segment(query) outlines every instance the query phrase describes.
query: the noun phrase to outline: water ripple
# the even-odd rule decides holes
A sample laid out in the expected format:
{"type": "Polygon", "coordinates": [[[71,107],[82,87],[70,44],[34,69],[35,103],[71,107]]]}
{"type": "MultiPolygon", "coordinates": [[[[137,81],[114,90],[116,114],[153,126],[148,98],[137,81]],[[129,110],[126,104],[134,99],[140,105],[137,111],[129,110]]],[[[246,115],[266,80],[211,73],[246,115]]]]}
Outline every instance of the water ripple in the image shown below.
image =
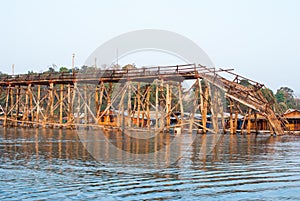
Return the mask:
{"type": "MultiPolygon", "coordinates": [[[[194,152],[197,148],[189,150],[183,158],[184,162],[162,169],[151,169],[144,172],[139,169],[127,171],[132,166],[127,166],[125,160],[123,169],[116,169],[104,166],[95,161],[84,149],[76,137],[63,133],[59,135],[54,133],[52,137],[42,136],[36,142],[31,134],[14,136],[6,133],[5,137],[0,135],[0,200],[71,200],[75,199],[82,200],[300,200],[300,137],[292,136],[279,137],[270,139],[266,137],[246,137],[236,136],[232,139],[224,138],[216,151],[208,154],[205,160],[195,157],[200,154],[194,152]]],[[[129,165],[133,161],[127,161],[129,165]]]]}

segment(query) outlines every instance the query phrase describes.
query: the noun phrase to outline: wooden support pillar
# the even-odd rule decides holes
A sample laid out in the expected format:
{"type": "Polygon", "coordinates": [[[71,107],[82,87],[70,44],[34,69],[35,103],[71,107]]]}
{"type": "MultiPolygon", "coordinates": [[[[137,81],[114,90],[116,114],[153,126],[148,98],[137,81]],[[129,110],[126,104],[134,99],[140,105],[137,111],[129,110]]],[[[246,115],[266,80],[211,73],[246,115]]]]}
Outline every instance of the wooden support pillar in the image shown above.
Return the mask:
{"type": "Polygon", "coordinates": [[[123,87],[122,91],[123,91],[121,95],[121,97],[118,108],[117,123],[117,125],[122,132],[124,131],[125,124],[124,113],[125,112],[124,99],[126,94],[127,84],[123,87]]]}
{"type": "Polygon", "coordinates": [[[67,115],[68,119],[67,123],[70,124],[72,123],[72,115],[73,117],[72,112],[72,107],[71,92],[71,86],[69,83],[67,86],[67,95],[68,109],[68,113],[67,115]]]}
{"type": "Polygon", "coordinates": [[[168,131],[169,131],[170,125],[170,115],[171,111],[170,107],[171,109],[170,96],[170,87],[168,83],[166,85],[166,126],[168,131]]]}
{"type": "Polygon", "coordinates": [[[7,120],[9,108],[9,99],[11,87],[10,83],[6,90],[6,94],[5,109],[4,119],[3,126],[6,127],[7,127],[7,120]]]}
{"type": "Polygon", "coordinates": [[[37,99],[36,103],[37,107],[36,114],[36,122],[39,123],[39,119],[40,109],[40,105],[41,91],[41,85],[38,85],[37,88],[38,92],[37,90],[37,99]]]}
{"type": "Polygon", "coordinates": [[[207,132],[207,118],[208,102],[209,94],[209,90],[207,86],[205,86],[204,91],[203,105],[202,114],[202,120],[203,130],[203,134],[206,134],[207,132]]]}
{"type": "Polygon", "coordinates": [[[151,118],[150,115],[150,100],[151,88],[149,84],[147,91],[146,102],[146,110],[147,116],[146,114],[147,118],[147,127],[149,131],[150,129],[151,118]]]}
{"type": "Polygon", "coordinates": [[[72,113],[71,113],[73,121],[75,122],[73,123],[77,122],[75,120],[74,113],[75,115],[75,108],[76,110],[75,105],[76,93],[78,93],[77,90],[77,82],[74,82],[72,87],[71,94],[72,95],[71,99],[71,103],[72,113]]]}
{"type": "Polygon", "coordinates": [[[90,113],[94,119],[95,117],[94,113],[92,113],[91,108],[92,110],[91,105],[91,100],[92,102],[91,98],[92,96],[91,95],[87,95],[87,100],[88,98],[87,105],[88,105],[87,108],[87,112],[86,121],[88,125],[90,121],[90,116],[88,112],[89,110],[90,112],[90,113]]]}
{"type": "Polygon", "coordinates": [[[101,109],[103,101],[103,97],[104,93],[103,95],[104,91],[104,87],[105,87],[103,82],[101,82],[100,85],[100,93],[99,104],[99,108],[97,112],[97,118],[99,118],[101,114],[101,109]]]}
{"type": "Polygon", "coordinates": [[[77,109],[76,107],[77,111],[77,115],[76,122],[78,124],[80,124],[80,114],[81,102],[80,93],[79,95],[80,91],[77,86],[77,83],[76,85],[76,89],[74,86],[75,90],[77,90],[77,109]]]}
{"type": "Polygon", "coordinates": [[[30,111],[30,117],[31,115],[30,122],[31,120],[30,126],[33,126],[34,118],[35,118],[34,115],[35,115],[33,109],[34,108],[33,105],[33,94],[31,86],[29,89],[29,101],[30,107],[29,105],[30,111]]]}
{"type": "Polygon", "coordinates": [[[85,85],[84,88],[84,102],[85,100],[86,104],[84,104],[84,123],[86,127],[88,124],[88,107],[90,107],[89,102],[89,97],[87,95],[87,85],[85,85]]]}
{"type": "Polygon", "coordinates": [[[111,82],[110,81],[109,86],[107,97],[107,106],[109,106],[108,111],[110,111],[110,107],[112,107],[108,105],[111,105],[111,100],[112,90],[112,86],[113,86],[111,82]]]}
{"type": "Polygon", "coordinates": [[[238,121],[238,112],[236,109],[235,114],[234,127],[233,132],[235,135],[237,131],[238,121]]]}
{"type": "Polygon", "coordinates": [[[125,90],[121,98],[121,122],[120,127],[121,125],[122,132],[124,132],[125,126],[125,115],[124,117],[125,110],[124,99],[126,94],[126,90],[125,90]]]}
{"type": "Polygon", "coordinates": [[[234,134],[234,130],[233,115],[233,100],[231,99],[229,99],[230,103],[229,107],[230,109],[230,120],[229,118],[230,126],[230,134],[234,134]]]}
{"type": "Polygon", "coordinates": [[[128,115],[127,113],[128,117],[127,115],[128,128],[131,128],[131,112],[132,114],[131,107],[132,107],[131,104],[131,81],[128,81],[128,100],[127,111],[128,115]]]}
{"type": "Polygon", "coordinates": [[[194,96],[193,105],[190,118],[189,133],[192,133],[194,124],[194,121],[195,111],[197,107],[198,93],[198,84],[196,81],[195,86],[195,92],[194,96]]]}
{"type": "Polygon", "coordinates": [[[180,114],[180,122],[179,122],[181,126],[181,127],[183,130],[184,120],[183,121],[184,116],[183,101],[182,92],[181,83],[178,83],[178,88],[179,98],[180,114]]]}
{"type": "Polygon", "coordinates": [[[60,86],[60,102],[59,117],[59,123],[62,124],[63,122],[63,97],[64,93],[63,95],[64,87],[64,86],[62,83],[60,86]]]}
{"type": "MultiPolygon", "coordinates": [[[[10,94],[10,106],[11,116],[10,114],[12,120],[13,118],[14,120],[14,113],[17,111],[14,111],[14,87],[11,87],[10,94]]],[[[11,123],[12,125],[12,122],[11,123]]]]}
{"type": "Polygon", "coordinates": [[[199,98],[200,102],[200,110],[202,118],[201,117],[202,128],[203,132],[201,133],[205,134],[206,132],[206,121],[207,119],[206,120],[207,112],[207,104],[205,109],[205,105],[204,102],[207,103],[205,93],[206,93],[206,89],[205,85],[204,92],[203,90],[201,80],[200,78],[197,79],[198,81],[200,96],[199,98]]]}
{"type": "Polygon", "coordinates": [[[169,117],[170,121],[169,119],[170,123],[171,125],[171,121],[170,117],[171,119],[172,107],[172,85],[170,85],[169,88],[169,117]]]}
{"type": "MultiPolygon", "coordinates": [[[[163,110],[160,116],[160,129],[163,130],[165,126],[165,116],[163,110]]],[[[164,81],[162,78],[160,85],[161,98],[163,95],[162,95],[164,92],[163,88],[164,82],[164,81]]],[[[161,104],[160,105],[161,107],[161,104]]]]}
{"type": "Polygon", "coordinates": [[[159,89],[158,82],[156,79],[155,84],[156,89],[155,98],[155,128],[157,131],[158,127],[158,118],[159,120],[158,116],[158,112],[159,102],[158,103],[159,97],[158,98],[159,94],[159,89]]]}
{"type": "Polygon", "coordinates": [[[248,114],[247,128],[247,134],[251,134],[251,109],[249,109],[248,114]]]}
{"type": "Polygon", "coordinates": [[[99,108],[99,90],[98,85],[95,90],[95,98],[94,96],[95,100],[96,112],[96,114],[98,114],[99,108]]]}
{"type": "MultiPolygon", "coordinates": [[[[53,96],[54,84],[52,83],[50,83],[49,88],[49,94],[50,110],[50,114],[48,122],[53,123],[54,123],[54,108],[53,110],[54,102],[54,94],[53,96]]],[[[54,126],[50,124],[50,127],[52,127],[54,126]]]]}
{"type": "Polygon", "coordinates": [[[20,97],[20,86],[17,86],[16,99],[16,120],[14,124],[15,127],[19,126],[18,125],[18,117],[19,113],[20,99],[19,101],[20,97]]]}
{"type": "Polygon", "coordinates": [[[140,108],[141,104],[140,91],[140,82],[138,82],[137,95],[137,99],[138,103],[137,108],[137,126],[140,127],[140,108]]]}
{"type": "Polygon", "coordinates": [[[214,95],[213,94],[212,89],[210,86],[211,91],[210,89],[211,105],[212,122],[214,129],[215,133],[219,133],[218,120],[218,113],[217,109],[219,109],[215,106],[217,106],[217,95],[216,91],[214,95]]]}
{"type": "Polygon", "coordinates": [[[29,111],[28,105],[29,103],[29,93],[31,85],[30,83],[27,87],[25,94],[25,104],[23,108],[23,113],[22,126],[24,126],[26,120],[27,121],[28,121],[29,111]]]}

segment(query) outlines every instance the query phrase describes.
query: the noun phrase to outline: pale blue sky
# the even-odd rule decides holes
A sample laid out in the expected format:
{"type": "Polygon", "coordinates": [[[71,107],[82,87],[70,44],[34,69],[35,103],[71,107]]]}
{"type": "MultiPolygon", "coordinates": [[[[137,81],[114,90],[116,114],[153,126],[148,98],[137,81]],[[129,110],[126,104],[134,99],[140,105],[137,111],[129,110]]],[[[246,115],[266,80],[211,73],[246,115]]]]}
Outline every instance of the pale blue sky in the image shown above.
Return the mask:
{"type": "Polygon", "coordinates": [[[113,37],[123,33],[140,29],[162,29],[172,31],[185,36],[197,43],[209,56],[217,67],[228,68],[233,67],[239,73],[265,84],[274,90],[282,86],[292,87],[300,97],[300,1],[294,0],[250,0],[196,1],[156,0],[146,1],[138,0],[116,1],[80,0],[2,0],[0,10],[0,71],[10,73],[12,64],[15,64],[15,73],[25,73],[31,69],[38,72],[45,69],[52,64],[59,66],[71,66],[71,54],[76,52],[76,65],[81,66],[87,57],[100,45],[113,37]]]}

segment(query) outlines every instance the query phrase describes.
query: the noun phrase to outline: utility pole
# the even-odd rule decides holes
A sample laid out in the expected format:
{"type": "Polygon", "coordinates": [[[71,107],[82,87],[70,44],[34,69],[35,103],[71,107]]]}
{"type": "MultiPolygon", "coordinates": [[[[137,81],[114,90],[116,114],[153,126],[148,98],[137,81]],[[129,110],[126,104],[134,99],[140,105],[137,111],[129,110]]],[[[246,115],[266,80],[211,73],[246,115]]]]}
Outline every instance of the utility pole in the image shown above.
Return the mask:
{"type": "Polygon", "coordinates": [[[12,64],[12,74],[14,77],[14,64],[12,64]]]}
{"type": "Polygon", "coordinates": [[[72,71],[73,77],[75,73],[74,70],[74,63],[75,53],[73,53],[72,56],[72,71]]]}

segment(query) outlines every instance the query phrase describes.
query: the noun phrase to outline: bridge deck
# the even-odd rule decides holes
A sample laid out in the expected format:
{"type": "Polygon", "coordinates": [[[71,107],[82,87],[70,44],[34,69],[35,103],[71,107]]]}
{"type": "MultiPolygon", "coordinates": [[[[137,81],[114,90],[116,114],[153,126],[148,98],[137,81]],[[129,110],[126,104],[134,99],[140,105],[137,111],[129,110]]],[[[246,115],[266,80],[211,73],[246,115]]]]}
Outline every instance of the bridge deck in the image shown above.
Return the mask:
{"type": "Polygon", "coordinates": [[[200,74],[205,73],[210,73],[208,69],[203,67],[192,64],[188,64],[184,65],[155,67],[135,69],[130,69],[102,70],[98,69],[91,73],[73,72],[75,73],[47,73],[29,74],[19,75],[11,76],[13,75],[4,76],[0,77],[0,86],[7,86],[10,84],[11,86],[18,85],[26,85],[31,84],[48,85],[49,83],[62,84],[70,84],[74,82],[83,83],[91,83],[96,84],[102,81],[105,82],[125,82],[129,80],[136,81],[151,82],[158,78],[162,78],[166,80],[173,80],[180,81],[192,79],[196,79],[200,74]]]}

